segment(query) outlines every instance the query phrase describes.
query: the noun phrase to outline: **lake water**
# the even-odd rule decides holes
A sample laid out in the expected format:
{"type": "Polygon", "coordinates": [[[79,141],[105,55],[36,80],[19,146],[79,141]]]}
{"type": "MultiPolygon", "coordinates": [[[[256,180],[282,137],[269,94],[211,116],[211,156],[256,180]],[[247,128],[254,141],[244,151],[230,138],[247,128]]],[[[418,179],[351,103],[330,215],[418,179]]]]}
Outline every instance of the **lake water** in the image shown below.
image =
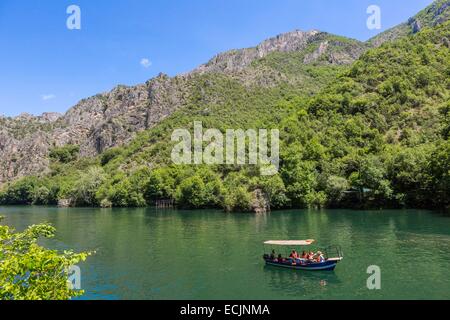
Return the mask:
{"type": "Polygon", "coordinates": [[[450,299],[450,217],[436,213],[415,210],[399,211],[354,211],[346,210],[302,211],[282,211],[260,216],[245,214],[228,214],[218,211],[160,211],[149,209],[65,209],[42,207],[0,207],[0,215],[7,217],[5,223],[21,230],[32,224],[49,222],[57,228],[56,239],[44,242],[46,246],[59,249],[96,250],[96,254],[80,265],[82,272],[82,286],[86,293],[83,299],[373,299],[450,299]],[[332,272],[308,272],[266,267],[262,259],[264,240],[294,240],[315,238],[320,246],[341,245],[346,259],[332,272]],[[366,285],[368,277],[367,268],[373,264],[381,268],[381,290],[369,290],[366,285]]]}

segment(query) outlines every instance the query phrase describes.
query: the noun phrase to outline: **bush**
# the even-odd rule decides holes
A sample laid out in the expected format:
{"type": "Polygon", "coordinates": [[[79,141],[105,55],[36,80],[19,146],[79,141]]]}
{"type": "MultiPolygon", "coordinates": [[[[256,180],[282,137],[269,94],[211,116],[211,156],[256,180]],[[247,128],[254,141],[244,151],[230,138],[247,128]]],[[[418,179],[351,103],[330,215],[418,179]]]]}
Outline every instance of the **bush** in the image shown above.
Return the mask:
{"type": "Polygon", "coordinates": [[[100,206],[102,208],[111,208],[113,206],[112,202],[108,199],[103,199],[102,201],[101,199],[100,206]]]}
{"type": "Polygon", "coordinates": [[[264,177],[260,179],[259,185],[268,197],[270,203],[271,209],[280,209],[285,208],[290,205],[290,200],[286,194],[286,188],[283,181],[279,175],[276,175],[271,177],[264,177]]]}
{"type": "Polygon", "coordinates": [[[101,156],[101,165],[104,166],[111,162],[112,160],[116,158],[122,154],[123,150],[122,148],[116,147],[117,148],[112,148],[105,151],[101,156]]]}
{"type": "Polygon", "coordinates": [[[76,145],[66,145],[62,147],[57,147],[50,150],[49,157],[54,161],[60,162],[66,164],[74,161],[78,158],[79,150],[80,152],[80,147],[76,145]]]}
{"type": "Polygon", "coordinates": [[[69,268],[86,259],[91,253],[82,253],[76,254],[70,251],[66,251],[61,254],[55,251],[46,249],[38,245],[38,241],[42,238],[52,238],[55,233],[55,229],[51,226],[43,224],[29,227],[24,232],[18,233],[6,226],[0,225],[0,300],[68,300],[82,295],[83,291],[74,290],[68,287],[69,268]]]}
{"type": "Polygon", "coordinates": [[[114,207],[145,207],[147,204],[142,193],[138,192],[140,191],[136,189],[136,186],[131,183],[128,178],[124,177],[117,183],[111,186],[108,195],[108,199],[114,207]]]}
{"type": "Polygon", "coordinates": [[[36,187],[38,183],[36,178],[32,177],[28,177],[19,180],[7,186],[5,191],[2,194],[1,200],[3,204],[12,205],[31,205],[34,201],[34,192],[36,187]]]}
{"type": "Polygon", "coordinates": [[[229,212],[247,212],[251,211],[252,207],[252,195],[245,187],[239,186],[234,188],[227,190],[224,203],[224,209],[229,212]]]}
{"type": "Polygon", "coordinates": [[[202,208],[208,206],[208,196],[207,192],[206,187],[202,179],[198,176],[194,176],[186,180],[179,186],[176,199],[177,203],[182,207],[187,208],[197,209],[202,208]]]}
{"type": "Polygon", "coordinates": [[[327,180],[325,188],[327,197],[330,204],[334,205],[338,204],[342,201],[345,196],[345,192],[349,190],[350,189],[350,185],[346,178],[341,177],[337,176],[330,176],[327,180]]]}
{"type": "Polygon", "coordinates": [[[75,202],[76,206],[98,206],[99,204],[96,195],[100,187],[106,179],[105,173],[101,167],[91,167],[86,172],[81,174],[72,191],[72,197],[75,202]]]}
{"type": "Polygon", "coordinates": [[[50,190],[46,187],[45,186],[41,186],[41,187],[36,188],[33,193],[33,204],[36,205],[48,205],[50,201],[51,194],[50,190]]]}

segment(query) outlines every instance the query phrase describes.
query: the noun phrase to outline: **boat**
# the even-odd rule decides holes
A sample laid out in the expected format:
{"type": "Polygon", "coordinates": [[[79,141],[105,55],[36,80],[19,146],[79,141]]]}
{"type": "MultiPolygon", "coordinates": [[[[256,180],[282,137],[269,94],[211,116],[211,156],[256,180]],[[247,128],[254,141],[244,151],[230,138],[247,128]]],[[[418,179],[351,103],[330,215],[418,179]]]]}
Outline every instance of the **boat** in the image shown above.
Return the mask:
{"type": "Polygon", "coordinates": [[[298,249],[299,252],[306,251],[310,251],[310,247],[315,243],[315,240],[310,239],[308,240],[291,240],[273,241],[273,240],[264,242],[265,252],[263,258],[266,263],[266,265],[297,270],[316,271],[332,271],[336,269],[337,264],[343,260],[343,254],[341,248],[338,246],[330,246],[316,251],[317,259],[312,260],[287,258],[292,251],[298,249]]]}

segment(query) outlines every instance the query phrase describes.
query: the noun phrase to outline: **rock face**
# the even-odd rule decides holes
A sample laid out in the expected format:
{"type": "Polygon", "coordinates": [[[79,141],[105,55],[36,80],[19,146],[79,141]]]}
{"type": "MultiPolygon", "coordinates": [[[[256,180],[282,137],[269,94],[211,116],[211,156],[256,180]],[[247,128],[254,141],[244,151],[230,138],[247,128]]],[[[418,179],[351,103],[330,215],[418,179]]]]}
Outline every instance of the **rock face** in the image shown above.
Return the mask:
{"type": "Polygon", "coordinates": [[[258,189],[252,193],[252,203],[251,201],[252,208],[252,212],[256,213],[257,214],[264,214],[270,212],[270,201],[268,197],[262,190],[258,189]]]}
{"type": "Polygon", "coordinates": [[[51,131],[58,118],[55,114],[49,118],[45,115],[37,117],[23,114],[14,119],[6,118],[0,118],[0,183],[14,179],[14,178],[27,175],[32,172],[45,172],[49,165],[48,154],[51,138],[51,131]]]}
{"type": "MultiPolygon", "coordinates": [[[[250,66],[255,61],[263,58],[274,52],[299,52],[316,43],[319,47],[317,51],[305,58],[304,63],[309,64],[317,61],[326,52],[329,47],[329,41],[326,39],[333,36],[329,34],[315,30],[306,32],[295,30],[295,31],[279,35],[263,42],[256,47],[238,50],[234,50],[219,54],[207,63],[194,70],[193,73],[205,73],[209,72],[232,73],[239,72],[250,66]]],[[[329,62],[339,64],[344,64],[353,61],[358,58],[365,49],[365,46],[361,43],[354,41],[352,50],[342,51],[342,57],[336,56],[334,60],[329,62]]]]}
{"type": "Polygon", "coordinates": [[[316,61],[327,52],[329,46],[329,42],[327,41],[323,41],[325,42],[320,43],[319,47],[312,53],[306,55],[303,61],[305,64],[309,64],[315,61],[316,61]]]}
{"type": "Polygon", "coordinates": [[[411,25],[412,31],[414,34],[420,32],[422,29],[422,23],[418,20],[413,19],[413,20],[409,22],[410,27],[411,25]]]}
{"type": "Polygon", "coordinates": [[[0,117],[0,184],[24,176],[46,173],[49,165],[48,153],[51,149],[69,144],[80,145],[80,156],[94,156],[113,146],[122,145],[134,137],[135,133],[150,128],[169,115],[175,110],[183,105],[188,77],[180,77],[170,78],[162,74],[144,84],[133,87],[120,86],[107,93],[97,95],[81,101],[64,115],[53,113],[46,113],[37,117],[27,114],[23,114],[15,118],[0,117]]]}
{"type": "Polygon", "coordinates": [[[58,201],[58,207],[63,208],[68,208],[72,206],[73,204],[72,200],[70,199],[62,199],[58,201]]]}
{"type": "Polygon", "coordinates": [[[298,51],[306,47],[309,41],[316,35],[321,32],[313,30],[315,31],[304,32],[296,30],[292,32],[276,36],[263,42],[256,47],[238,50],[234,50],[219,54],[207,63],[194,70],[194,73],[217,72],[224,72],[229,73],[241,71],[250,65],[255,60],[263,58],[273,52],[289,52],[298,51]]]}

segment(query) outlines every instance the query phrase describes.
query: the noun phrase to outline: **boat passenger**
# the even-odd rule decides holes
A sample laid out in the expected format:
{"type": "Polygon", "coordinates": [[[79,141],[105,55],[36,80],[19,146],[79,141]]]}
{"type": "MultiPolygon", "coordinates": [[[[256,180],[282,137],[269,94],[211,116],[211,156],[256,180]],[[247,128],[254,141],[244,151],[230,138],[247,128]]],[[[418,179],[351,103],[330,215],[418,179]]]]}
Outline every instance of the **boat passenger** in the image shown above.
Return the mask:
{"type": "Polygon", "coordinates": [[[322,263],[326,261],[325,260],[323,253],[319,251],[317,254],[317,261],[318,263],[322,263]]]}
{"type": "Polygon", "coordinates": [[[278,260],[277,258],[278,262],[284,262],[284,259],[283,259],[281,254],[279,254],[278,256],[278,260]]]}
{"type": "Polygon", "coordinates": [[[272,252],[270,256],[271,261],[272,260],[275,260],[276,255],[275,250],[272,250],[272,252]]]}
{"type": "Polygon", "coordinates": [[[304,251],[303,250],[301,258],[303,259],[307,259],[307,255],[308,256],[306,252],[304,251]]]}
{"type": "Polygon", "coordinates": [[[289,258],[291,259],[295,259],[294,255],[295,251],[293,250],[290,255],[289,258]]]}
{"type": "Polygon", "coordinates": [[[297,261],[298,257],[298,253],[294,250],[292,250],[292,252],[289,257],[291,261],[291,262],[295,263],[297,261]]]}

